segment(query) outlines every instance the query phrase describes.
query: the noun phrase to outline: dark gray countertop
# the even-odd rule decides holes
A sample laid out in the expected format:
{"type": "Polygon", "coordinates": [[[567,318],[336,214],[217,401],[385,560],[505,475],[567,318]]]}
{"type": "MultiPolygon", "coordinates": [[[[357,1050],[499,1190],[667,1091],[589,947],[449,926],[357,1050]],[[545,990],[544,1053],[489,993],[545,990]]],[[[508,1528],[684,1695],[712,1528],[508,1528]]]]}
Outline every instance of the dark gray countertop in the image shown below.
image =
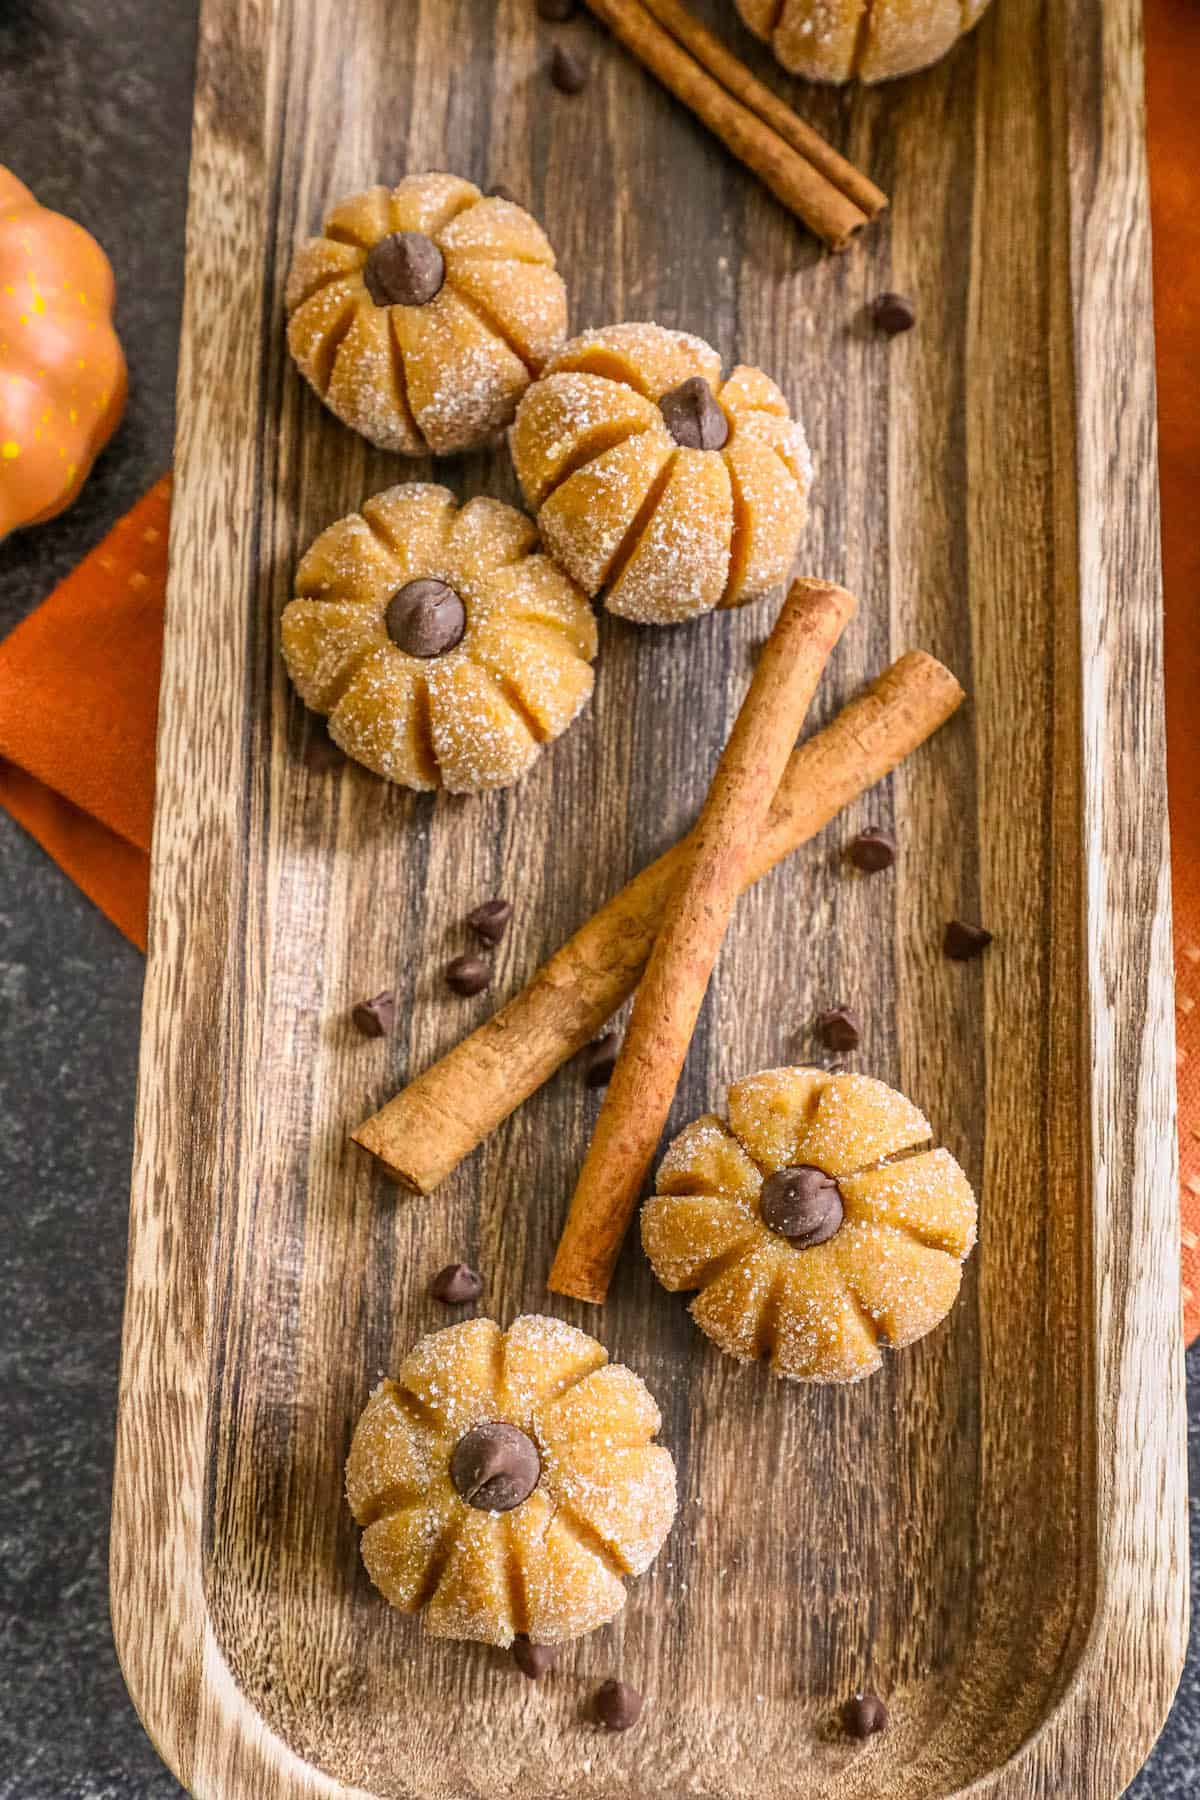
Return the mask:
{"type": "MultiPolygon", "coordinates": [[[[0,1366],[0,1800],[163,1800],[182,1791],[157,1759],[126,1697],[112,1646],[107,1605],[107,1543],[142,958],[10,820],[0,812],[0,1366]]],[[[192,0],[0,0],[0,154],[46,203],[78,218],[101,238],[117,270],[120,327],[131,365],[132,399],[127,418],[75,507],[59,521],[0,546],[0,637],[31,609],[170,462],[195,23],[192,0]]],[[[1195,1640],[1180,1694],[1159,1746],[1131,1792],[1142,1800],[1179,1800],[1200,1794],[1200,1646],[1195,1640]]],[[[1200,1486],[1200,1346],[1189,1358],[1192,1481],[1200,1486]]],[[[1192,1568],[1200,1567],[1200,1517],[1192,1504],[1192,1568]]]]}

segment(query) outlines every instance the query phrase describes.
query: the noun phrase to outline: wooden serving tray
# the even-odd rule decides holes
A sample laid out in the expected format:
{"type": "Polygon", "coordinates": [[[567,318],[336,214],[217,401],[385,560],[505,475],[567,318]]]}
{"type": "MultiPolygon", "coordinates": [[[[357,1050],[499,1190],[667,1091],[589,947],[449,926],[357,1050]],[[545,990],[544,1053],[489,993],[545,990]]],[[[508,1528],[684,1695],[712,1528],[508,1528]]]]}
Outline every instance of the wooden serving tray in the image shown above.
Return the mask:
{"type": "MultiPolygon", "coordinates": [[[[133,1698],[164,1757],[197,1796],[815,1797],[1115,1796],[1142,1761],[1165,1714],[1184,1653],[1186,1541],[1151,314],[1136,0],[998,0],[979,32],[933,72],[868,93],[794,89],[803,111],[893,192],[892,212],[841,260],[821,254],[790,217],[589,21],[570,28],[594,69],[579,99],[552,90],[532,0],[205,0],[198,74],[155,851],[112,1548],[115,1633],[133,1698]],[[557,246],[576,325],[654,316],[777,374],[808,427],[820,475],[802,563],[855,589],[863,601],[817,698],[817,723],[906,646],[929,648],[963,678],[971,703],[929,746],[742,902],[689,1061],[673,1125],[713,1105],[738,1074],[810,1055],[813,1012],[846,998],[867,1023],[858,1066],[912,1093],[982,1191],[982,1238],[949,1323],[850,1391],[790,1387],[720,1357],[630,1247],[603,1311],[546,1299],[543,1280],[597,1102],[568,1068],[428,1202],[387,1189],[347,1132],[471,1025],[694,816],[771,614],[764,607],[656,633],[605,619],[595,704],[519,789],[476,801],[411,796],[356,769],[311,773],[276,639],[297,556],[322,527],[392,481],[433,472],[375,452],[321,409],[286,362],[280,295],[290,254],[334,196],[423,167],[448,167],[526,195],[557,246]],[[487,1648],[431,1642],[369,1589],[341,1488],[348,1433],[370,1387],[417,1335],[448,1321],[425,1295],[431,1271],[460,1255],[482,1267],[493,1314],[548,1309],[583,1324],[650,1380],[680,1472],[680,1521],[619,1621],[570,1650],[555,1678],[533,1688],[487,1648]],[[492,997],[449,997],[439,976],[469,905],[500,891],[518,900],[492,997]],[[593,1685],[619,1670],[651,1697],[638,1731],[606,1738],[582,1718],[593,1685]],[[867,1680],[892,1699],[892,1730],[856,1749],[830,1726],[839,1700],[867,1680]],[[847,878],[838,848],[867,821],[893,824],[903,849],[893,877],[847,878]],[[918,327],[891,344],[863,328],[862,305],[886,286],[915,296],[918,327]],[[401,998],[397,1034],[369,1043],[348,1028],[349,1004],[390,984],[401,998]],[[979,916],[997,935],[983,962],[943,960],[942,922],[979,916]]],[[[458,494],[517,495],[501,451],[436,467],[458,494]]],[[[769,80],[787,83],[716,3],[707,14],[769,80]]]]}

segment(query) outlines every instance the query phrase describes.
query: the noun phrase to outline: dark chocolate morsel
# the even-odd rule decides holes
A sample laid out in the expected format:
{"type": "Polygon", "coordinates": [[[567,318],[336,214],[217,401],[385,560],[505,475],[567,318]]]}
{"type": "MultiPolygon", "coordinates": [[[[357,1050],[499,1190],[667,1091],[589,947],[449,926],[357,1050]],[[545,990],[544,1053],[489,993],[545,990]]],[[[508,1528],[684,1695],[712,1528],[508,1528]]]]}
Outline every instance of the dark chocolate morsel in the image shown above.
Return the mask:
{"type": "Polygon", "coordinates": [[[538,1680],[555,1666],[557,1661],[557,1651],[553,1645],[532,1643],[526,1634],[517,1634],[512,1646],[513,1659],[520,1672],[530,1680],[538,1680]]]}
{"type": "Polygon", "coordinates": [[[468,997],[480,993],[490,985],[491,969],[488,963],[478,956],[463,955],[453,959],[447,966],[445,973],[448,984],[455,992],[468,997]]]}
{"type": "Polygon", "coordinates": [[[452,1482],[460,1497],[476,1509],[494,1512],[507,1512],[520,1505],[536,1487],[541,1471],[540,1455],[534,1441],[522,1430],[508,1422],[492,1421],[476,1425],[458,1440],[451,1455],[449,1469],[452,1482]]]}
{"type": "Polygon", "coordinates": [[[879,827],[867,827],[852,840],[847,849],[847,855],[852,864],[864,873],[876,873],[892,867],[896,859],[896,848],[895,841],[891,834],[879,827]]]}
{"type": "Polygon", "coordinates": [[[800,1164],[777,1170],[764,1181],[760,1194],[760,1213],[765,1224],[800,1248],[810,1248],[830,1239],[842,1225],[844,1214],[841,1194],[836,1182],[815,1165],[800,1164]]]}
{"type": "Polygon", "coordinates": [[[392,1031],[395,1021],[396,1006],[394,992],[387,990],[374,997],[356,1004],[352,1010],[352,1022],[360,1032],[369,1037],[385,1037],[392,1031]]]}
{"type": "Polygon", "coordinates": [[[486,942],[493,945],[500,941],[511,919],[513,911],[512,903],[502,898],[497,898],[480,904],[467,914],[467,924],[486,942]]]}
{"type": "Polygon", "coordinates": [[[537,13],[542,20],[551,23],[564,23],[571,18],[575,10],[576,0],[537,0],[537,13]]]}
{"type": "Polygon", "coordinates": [[[607,1085],[613,1074],[620,1046],[620,1039],[617,1032],[610,1031],[589,1045],[586,1051],[585,1082],[588,1087],[599,1088],[607,1085]]]}
{"type": "Polygon", "coordinates": [[[459,1305],[471,1302],[479,1298],[483,1290],[483,1281],[479,1274],[463,1262],[449,1264],[438,1272],[430,1286],[430,1296],[450,1305],[459,1305]]]}
{"type": "Polygon", "coordinates": [[[959,920],[952,920],[946,924],[943,942],[944,955],[953,960],[965,961],[978,957],[993,940],[992,934],[983,927],[959,920]]]}
{"type": "Polygon", "coordinates": [[[444,654],[461,642],[466,627],[466,613],[462,600],[452,587],[440,579],[421,577],[407,583],[392,596],[385,611],[385,625],[389,636],[399,649],[414,657],[428,659],[444,654]]]}
{"type": "Polygon", "coordinates": [[[870,304],[869,310],[870,318],[875,327],[890,337],[911,329],[915,322],[915,312],[911,302],[905,297],[893,292],[885,292],[876,297],[870,304]]]}
{"type": "Polygon", "coordinates": [[[487,190],[488,197],[498,198],[514,205],[519,205],[523,204],[516,194],[503,184],[496,184],[487,190]]]}
{"type": "Polygon", "coordinates": [[[888,1711],[882,1700],[875,1693],[868,1692],[852,1696],[842,1707],[842,1722],[847,1733],[854,1738],[864,1740],[886,1729],[888,1722],[888,1711]]]}
{"type": "Polygon", "coordinates": [[[843,1004],[819,1014],[816,1025],[817,1033],[827,1048],[840,1053],[852,1051],[859,1045],[861,1037],[861,1023],[852,1009],[843,1004]]]}
{"type": "Polygon", "coordinates": [[[641,1694],[629,1684],[615,1679],[609,1679],[602,1684],[594,1697],[594,1711],[598,1722],[610,1731],[624,1731],[636,1724],[642,1712],[643,1702],[641,1694]]]}
{"type": "Polygon", "coordinates": [[[363,279],[371,299],[379,307],[397,305],[416,307],[426,305],[441,291],[445,277],[444,257],[434,241],[423,233],[407,231],[390,234],[372,247],[363,269],[363,279]]]}
{"type": "Polygon", "coordinates": [[[728,422],[707,381],[702,376],[692,376],[663,395],[658,404],[667,428],[676,442],[682,447],[704,450],[720,450],[728,440],[728,422]]]}
{"type": "Polygon", "coordinates": [[[561,46],[556,46],[551,59],[550,74],[553,85],[567,95],[577,95],[586,85],[589,73],[587,64],[573,52],[561,46]]]}

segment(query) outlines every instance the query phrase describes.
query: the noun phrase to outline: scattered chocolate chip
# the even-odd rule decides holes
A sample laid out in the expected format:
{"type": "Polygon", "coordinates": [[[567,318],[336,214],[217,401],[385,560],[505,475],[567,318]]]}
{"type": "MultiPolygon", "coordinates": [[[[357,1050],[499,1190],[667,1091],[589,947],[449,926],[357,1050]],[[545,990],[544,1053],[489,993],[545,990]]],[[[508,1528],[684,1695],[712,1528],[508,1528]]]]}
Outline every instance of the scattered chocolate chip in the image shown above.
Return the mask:
{"type": "Polygon", "coordinates": [[[356,1004],[351,1013],[352,1022],[363,1035],[370,1037],[383,1037],[389,1035],[394,1028],[396,1008],[394,992],[387,990],[372,998],[356,1004]]]}
{"type": "Polygon", "coordinates": [[[557,1652],[553,1645],[532,1643],[526,1634],[517,1634],[512,1646],[513,1659],[519,1671],[530,1680],[536,1681],[556,1666],[557,1652]]]}
{"type": "Polygon", "coordinates": [[[497,898],[480,904],[467,914],[467,923],[485,942],[494,945],[500,941],[511,919],[513,911],[512,903],[502,898],[497,898]]]}
{"type": "Polygon", "coordinates": [[[447,966],[445,973],[448,984],[455,992],[468,997],[480,993],[490,985],[491,969],[487,962],[478,956],[463,955],[453,959],[447,966]]]}
{"type": "Polygon", "coordinates": [[[952,920],[946,924],[943,941],[944,954],[952,960],[965,961],[978,957],[993,940],[993,935],[983,927],[959,920],[952,920]]]}
{"type": "Polygon", "coordinates": [[[847,857],[855,867],[866,873],[880,872],[893,866],[896,859],[896,844],[891,834],[879,827],[867,827],[852,840],[847,849],[847,857]]]}
{"type": "Polygon", "coordinates": [[[879,1697],[870,1692],[853,1695],[842,1707],[842,1721],[847,1734],[862,1741],[884,1730],[889,1722],[887,1708],[879,1697]]]}
{"type": "Polygon", "coordinates": [[[892,292],[886,292],[874,298],[869,307],[869,315],[875,327],[889,336],[895,336],[912,328],[915,322],[915,312],[911,302],[905,296],[892,292]]]}
{"type": "Polygon", "coordinates": [[[564,23],[572,17],[575,10],[576,0],[537,0],[537,14],[543,21],[551,23],[564,23]]]}
{"type": "Polygon", "coordinates": [[[659,401],[659,409],[674,440],[682,447],[705,450],[720,450],[728,439],[728,422],[707,381],[702,376],[692,376],[664,394],[659,401]]]}
{"type": "Polygon", "coordinates": [[[483,1290],[483,1281],[479,1274],[463,1262],[448,1264],[434,1278],[430,1287],[431,1297],[450,1305],[461,1305],[478,1300],[483,1290]]]}
{"type": "Polygon", "coordinates": [[[619,1034],[613,1031],[605,1034],[587,1047],[584,1077],[586,1085],[591,1088],[605,1087],[612,1077],[620,1047],[619,1034]]]}
{"type": "Polygon", "coordinates": [[[346,760],[345,754],[330,736],[324,720],[310,715],[304,751],[304,760],[306,767],[315,772],[324,773],[342,766],[346,760]]]}
{"type": "Polygon", "coordinates": [[[458,644],[465,632],[466,614],[462,600],[452,587],[439,579],[423,577],[406,583],[391,598],[385,611],[385,624],[389,637],[404,653],[418,658],[429,659],[446,653],[458,644]]]}
{"type": "Polygon", "coordinates": [[[615,1679],[609,1679],[602,1684],[594,1698],[594,1712],[599,1723],[610,1731],[624,1731],[636,1724],[642,1712],[643,1702],[641,1694],[629,1684],[615,1679]]]}
{"type": "Polygon", "coordinates": [[[412,307],[423,306],[433,299],[442,288],[445,277],[444,257],[433,240],[421,232],[405,231],[391,234],[373,245],[363,269],[363,280],[375,306],[402,305],[412,307]]]}
{"type": "Polygon", "coordinates": [[[589,72],[587,64],[573,52],[561,46],[556,46],[550,62],[550,76],[555,87],[565,94],[575,95],[582,91],[587,82],[589,72]]]}
{"type": "Polygon", "coordinates": [[[816,1022],[817,1033],[826,1047],[835,1052],[842,1053],[852,1051],[859,1045],[861,1037],[861,1023],[854,1011],[847,1006],[839,1005],[820,1014],[816,1022]]]}
{"type": "Polygon", "coordinates": [[[476,1509],[494,1512],[508,1512],[521,1504],[537,1485],[541,1470],[540,1456],[534,1441],[522,1430],[508,1422],[492,1421],[476,1425],[458,1440],[451,1455],[449,1469],[452,1482],[460,1497],[476,1509]]]}
{"type": "Polygon", "coordinates": [[[514,205],[519,205],[523,204],[516,194],[510,189],[502,184],[496,184],[487,190],[488,197],[498,198],[514,205]]]}
{"type": "Polygon", "coordinates": [[[760,1193],[760,1212],[764,1223],[800,1248],[809,1248],[826,1241],[838,1232],[844,1217],[842,1197],[836,1182],[815,1165],[800,1164],[777,1170],[766,1179],[760,1193]]]}

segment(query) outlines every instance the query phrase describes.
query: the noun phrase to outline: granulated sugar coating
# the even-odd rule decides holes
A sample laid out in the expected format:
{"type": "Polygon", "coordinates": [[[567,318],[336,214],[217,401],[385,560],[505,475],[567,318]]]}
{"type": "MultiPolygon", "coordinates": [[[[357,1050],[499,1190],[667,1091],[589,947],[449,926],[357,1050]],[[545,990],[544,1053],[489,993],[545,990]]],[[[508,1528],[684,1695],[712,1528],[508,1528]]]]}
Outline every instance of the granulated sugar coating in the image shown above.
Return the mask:
{"type": "Polygon", "coordinates": [[[347,1496],[356,1521],[364,1528],[362,1552],[369,1575],[387,1599],[403,1611],[421,1611],[430,1634],[509,1645],[519,1633],[540,1644],[570,1639],[609,1621],[626,1601],[622,1576],[640,1574],[653,1562],[676,1514],[675,1471],[669,1451],[652,1442],[661,1424],[659,1410],[641,1379],[622,1365],[609,1364],[603,1347],[584,1332],[551,1317],[522,1316],[504,1334],[491,1319],[472,1319],[421,1339],[392,1379],[377,1386],[356,1428],[346,1470],[347,1496]],[[509,1423],[534,1440],[541,1471],[534,1491],[508,1512],[491,1512],[461,1498],[450,1476],[454,1446],[475,1426],[498,1421],[509,1423]]]}
{"type": "Polygon", "coordinates": [[[755,599],[788,580],[803,525],[814,472],[805,436],[778,387],[760,370],[740,365],[722,385],[718,354],[699,338],[650,323],[625,323],[583,333],[562,348],[522,399],[509,439],[517,475],[550,552],[590,595],[604,591],[608,610],[645,623],[673,623],[755,599]],[[675,440],[659,405],[665,395],[698,377],[709,385],[729,430],[720,448],[702,449],[675,440]]]}
{"type": "Polygon", "coordinates": [[[889,79],[921,69],[945,55],[961,34],[971,29],[986,8],[987,0],[903,0],[737,0],[738,11],[749,28],[769,43],[782,66],[811,80],[843,82],[856,78],[868,83],[889,79]]]}
{"type": "Polygon", "coordinates": [[[323,234],[299,247],[285,291],[289,347],[302,373],[338,418],[383,448],[409,455],[454,453],[483,445],[511,422],[520,396],[562,343],[566,328],[566,295],[551,246],[540,227],[522,208],[507,200],[483,196],[474,185],[453,175],[434,173],[406,177],[393,190],[378,186],[337,204],[326,217],[323,234]],[[442,263],[441,286],[420,304],[388,303],[365,279],[371,253],[397,233],[421,234],[435,246],[442,263]]]}
{"type": "Polygon", "coordinates": [[[691,1315],[719,1347],[741,1360],[766,1359],[779,1376],[822,1382],[850,1382],[872,1373],[881,1366],[880,1343],[901,1347],[923,1336],[949,1312],[959,1291],[962,1264],[975,1244],[977,1210],[967,1178],[947,1149],[918,1150],[932,1135],[928,1121],[903,1095],[866,1076],[787,1066],[746,1077],[728,1091],[728,1121],[706,1114],[685,1129],[668,1148],[642,1215],[642,1243],[660,1281],[671,1291],[699,1289],[691,1315]],[[835,1179],[844,1215],[841,1226],[823,1241],[806,1247],[766,1225],[758,1202],[765,1178],[781,1169],[808,1167],[835,1179]]]}
{"type": "Polygon", "coordinates": [[[565,731],[591,695],[597,640],[595,620],[581,590],[537,549],[537,531],[524,515],[494,499],[476,498],[459,510],[447,489],[415,482],[388,490],[322,533],[299,564],[295,599],[283,610],[282,649],[292,681],[309,707],[329,715],[329,734],[344,751],[377,773],[406,786],[466,792],[511,784],[527,770],[542,746],[565,731]],[[460,638],[439,654],[411,654],[388,634],[388,606],[401,588],[423,578],[446,583],[462,602],[466,625],[460,638]]]}

